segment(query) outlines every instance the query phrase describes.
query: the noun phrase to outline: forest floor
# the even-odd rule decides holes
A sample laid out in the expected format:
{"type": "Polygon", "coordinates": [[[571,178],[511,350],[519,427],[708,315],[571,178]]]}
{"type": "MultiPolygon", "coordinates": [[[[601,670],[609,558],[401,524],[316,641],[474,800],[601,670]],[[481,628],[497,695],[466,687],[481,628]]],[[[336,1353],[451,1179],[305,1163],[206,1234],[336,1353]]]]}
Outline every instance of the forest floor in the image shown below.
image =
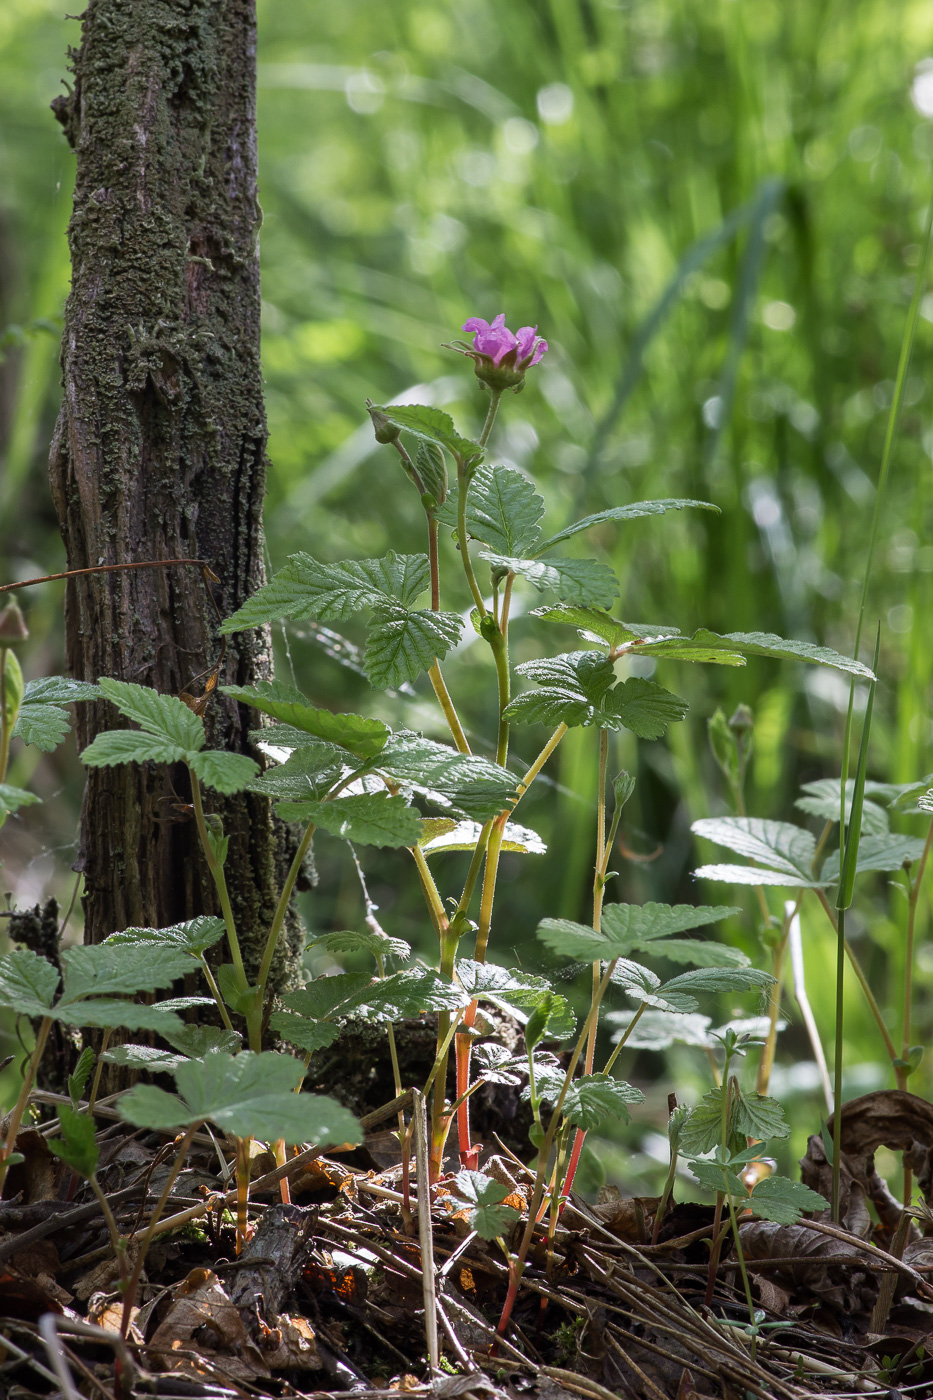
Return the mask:
{"type": "MultiPolygon", "coordinates": [[[[98,1197],[47,1148],[45,1133],[54,1131],[56,1095],[37,1094],[38,1122],[17,1139],[25,1162],[11,1169],[0,1211],[0,1394],[7,1400],[61,1394],[67,1399],[238,1400],[247,1397],[355,1396],[367,1400],[399,1395],[544,1400],[630,1398],[634,1400],[792,1400],[812,1396],[933,1397],[933,1240],[925,1238],[933,1217],[922,1205],[909,1218],[874,1171],[873,1152],[881,1140],[905,1142],[922,1191],[929,1190],[933,1143],[933,1107],[912,1095],[891,1092],[852,1101],[844,1109],[843,1229],[819,1219],[786,1226],[747,1220],[740,1231],[758,1321],[754,1336],[734,1245],[725,1244],[709,1290],[713,1205],[670,1206],[652,1244],[656,1199],[615,1196],[593,1206],[572,1197],[549,1244],[545,1222],[530,1255],[506,1335],[495,1337],[509,1278],[503,1252],[473,1232],[448,1182],[419,1194],[415,1160],[403,1171],[393,1127],[398,1099],[364,1116],[365,1144],[348,1152],[302,1152],[277,1168],[270,1152],[258,1149],[252,1167],[249,1241],[237,1255],[229,1145],[202,1130],[195,1138],[148,1250],[130,1325],[124,1326],[121,1277],[132,1269],[144,1225],[167,1182],[175,1147],[168,1136],[130,1129],[106,1099],[95,1106],[101,1157],[98,1178],[127,1246],[122,1261],[115,1257],[98,1197]]],[[[526,1214],[533,1178],[507,1145],[483,1159],[482,1170],[509,1186],[508,1203],[526,1214]]],[[[829,1171],[818,1135],[801,1165],[804,1181],[825,1190],[829,1171]]]]}

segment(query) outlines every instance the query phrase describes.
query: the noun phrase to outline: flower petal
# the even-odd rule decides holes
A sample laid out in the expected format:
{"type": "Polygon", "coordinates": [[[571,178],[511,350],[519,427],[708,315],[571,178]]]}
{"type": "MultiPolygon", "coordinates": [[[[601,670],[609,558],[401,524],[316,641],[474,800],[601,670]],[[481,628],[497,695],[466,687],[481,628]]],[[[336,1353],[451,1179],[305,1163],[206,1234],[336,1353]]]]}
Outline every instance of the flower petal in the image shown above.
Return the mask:
{"type": "Polygon", "coordinates": [[[462,329],[468,332],[476,332],[485,331],[491,329],[489,323],[484,319],[477,317],[471,317],[463,324],[462,329]]]}

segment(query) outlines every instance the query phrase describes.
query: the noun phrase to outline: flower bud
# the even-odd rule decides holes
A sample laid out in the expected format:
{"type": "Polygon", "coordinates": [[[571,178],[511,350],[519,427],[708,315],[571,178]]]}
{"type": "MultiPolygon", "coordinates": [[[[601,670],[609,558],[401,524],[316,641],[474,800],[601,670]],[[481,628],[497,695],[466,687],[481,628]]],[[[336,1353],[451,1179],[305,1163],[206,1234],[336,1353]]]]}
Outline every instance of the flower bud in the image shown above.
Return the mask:
{"type": "Polygon", "coordinates": [[[392,423],[387,416],[380,410],[375,408],[372,400],[366,399],[366,406],[373,424],[376,441],[384,446],[396,441],[400,435],[400,429],[392,423]]]}
{"type": "Polygon", "coordinates": [[[18,659],[10,649],[4,647],[0,652],[3,664],[2,691],[0,695],[4,725],[7,735],[10,734],[17,720],[24,693],[24,679],[18,659]]]}
{"type": "Polygon", "coordinates": [[[22,611],[16,601],[12,598],[0,612],[0,646],[7,647],[13,646],[27,639],[29,634],[22,611]]]}
{"type": "Polygon", "coordinates": [[[616,776],[613,781],[613,791],[616,808],[622,808],[632,795],[636,784],[636,778],[623,769],[616,776]]]}

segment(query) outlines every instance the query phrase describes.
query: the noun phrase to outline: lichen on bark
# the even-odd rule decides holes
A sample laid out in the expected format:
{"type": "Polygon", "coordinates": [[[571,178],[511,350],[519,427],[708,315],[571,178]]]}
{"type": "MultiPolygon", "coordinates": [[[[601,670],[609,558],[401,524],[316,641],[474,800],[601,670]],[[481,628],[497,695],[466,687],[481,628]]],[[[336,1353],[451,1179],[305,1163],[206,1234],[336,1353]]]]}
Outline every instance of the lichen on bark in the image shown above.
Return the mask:
{"type": "MultiPolygon", "coordinates": [[[[261,510],[264,489],[266,433],[261,387],[255,108],[255,17],[253,0],[90,0],[73,60],[74,90],[52,104],[77,158],[70,238],[73,273],[62,344],[63,401],[52,446],[49,474],[70,568],[147,559],[199,558],[222,579],[214,594],[221,613],[232,612],[264,580],[261,510]]],[[[184,772],[125,767],[90,771],[84,809],[79,864],[85,875],[86,939],[96,942],[118,927],[167,924],[216,906],[192,823],[179,820],[178,802],[188,801],[184,772]]],[[[214,606],[197,569],[167,568],[94,575],[70,582],[66,598],[67,655],[71,672],[82,680],[111,675],[174,694],[193,690],[220,654],[214,606]]],[[[284,846],[265,800],[254,796],[213,801],[231,838],[227,869],[248,967],[257,965],[279,882],[284,846]]],[[[270,674],[270,636],[258,630],[232,637],[221,679],[241,685],[270,674]]],[[[207,714],[211,744],[249,752],[250,713],[229,702],[213,699],[207,714]]],[[[76,729],[81,748],[116,718],[102,703],[81,708],[76,729]]],[[[294,968],[300,931],[292,918],[275,974],[280,984],[294,968]]]]}

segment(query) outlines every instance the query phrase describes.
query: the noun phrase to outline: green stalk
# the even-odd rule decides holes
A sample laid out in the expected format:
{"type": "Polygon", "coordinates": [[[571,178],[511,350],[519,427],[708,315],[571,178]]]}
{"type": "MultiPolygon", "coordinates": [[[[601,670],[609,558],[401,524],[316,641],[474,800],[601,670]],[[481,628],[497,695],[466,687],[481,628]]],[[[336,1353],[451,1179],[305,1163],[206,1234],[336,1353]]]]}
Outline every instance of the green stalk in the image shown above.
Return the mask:
{"type": "Polygon", "coordinates": [[[211,994],[214,998],[223,1024],[226,1029],[231,1031],[234,1029],[227,1008],[206,957],[199,960],[202,973],[204,976],[211,994]]]}
{"type": "Polygon", "coordinates": [[[7,720],[6,689],[6,674],[8,647],[0,647],[0,783],[5,782],[8,769],[11,735],[7,720]]]}
{"type": "Polygon", "coordinates": [[[264,998],[266,985],[279,936],[283,925],[294,888],[304,860],[311,845],[316,828],[312,820],[306,828],[289,868],[274,914],[265,945],[258,975],[257,984],[260,989],[260,1004],[264,998]]]}
{"type": "Polygon", "coordinates": [[[249,986],[244,967],[231,904],[222,866],[217,860],[212,849],[205,820],[198,777],[191,766],[187,765],[190,779],[195,820],[203,851],[217,891],[226,928],[229,949],[240,989],[245,992],[249,986]]]}
{"type": "MultiPolygon", "coordinates": [[[[912,969],[915,939],[916,916],[920,891],[933,839],[933,821],[929,826],[923,851],[911,884],[908,907],[906,935],[902,1050],[901,1058],[906,1061],[910,1054],[912,1002],[912,969]]],[[[897,1072],[903,1078],[903,1083],[898,1078],[898,1087],[902,1089],[906,1087],[906,1072],[902,1069],[897,1072]]]]}

